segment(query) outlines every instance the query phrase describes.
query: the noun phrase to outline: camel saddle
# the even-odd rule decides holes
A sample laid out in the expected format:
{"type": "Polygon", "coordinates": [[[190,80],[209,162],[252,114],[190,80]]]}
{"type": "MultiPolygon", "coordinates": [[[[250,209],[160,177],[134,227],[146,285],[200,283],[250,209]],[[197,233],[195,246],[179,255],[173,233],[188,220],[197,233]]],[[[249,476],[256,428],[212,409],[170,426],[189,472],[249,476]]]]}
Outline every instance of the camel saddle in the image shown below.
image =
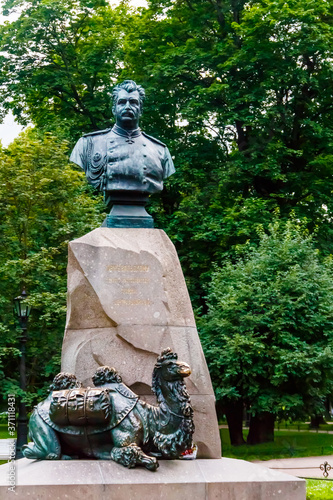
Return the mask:
{"type": "Polygon", "coordinates": [[[101,433],[112,429],[118,425],[133,409],[137,404],[139,397],[134,393],[123,383],[108,384],[105,388],[85,388],[56,391],[52,392],[47,399],[37,405],[36,410],[42,419],[52,428],[61,433],[76,435],[95,434],[101,433]]]}
{"type": "Polygon", "coordinates": [[[109,423],[111,415],[111,408],[109,395],[107,391],[99,389],[81,388],[53,391],[49,414],[52,421],[60,426],[103,425],[109,423]]]}

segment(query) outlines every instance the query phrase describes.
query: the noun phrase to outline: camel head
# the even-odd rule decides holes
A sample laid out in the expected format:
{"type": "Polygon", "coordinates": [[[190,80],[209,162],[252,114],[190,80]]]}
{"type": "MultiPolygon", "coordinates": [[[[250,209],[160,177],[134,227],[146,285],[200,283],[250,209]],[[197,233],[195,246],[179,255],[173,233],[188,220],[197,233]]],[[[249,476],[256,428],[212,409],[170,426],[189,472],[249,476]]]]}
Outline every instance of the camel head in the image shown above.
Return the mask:
{"type": "Polygon", "coordinates": [[[158,358],[153,371],[152,382],[152,391],[158,396],[160,386],[162,381],[171,382],[181,381],[187,377],[191,374],[191,370],[188,364],[184,362],[179,362],[177,354],[172,352],[170,348],[168,348],[163,350],[161,354],[158,358]]]}
{"type": "Polygon", "coordinates": [[[191,447],[192,441],[192,436],[194,432],[193,411],[189,395],[185,385],[184,379],[191,374],[191,370],[188,364],[177,360],[177,354],[172,352],[170,348],[166,348],[158,358],[153,371],[152,390],[156,396],[159,406],[159,412],[155,412],[155,416],[156,426],[153,439],[154,444],[163,455],[170,458],[177,458],[182,452],[191,447]]]}

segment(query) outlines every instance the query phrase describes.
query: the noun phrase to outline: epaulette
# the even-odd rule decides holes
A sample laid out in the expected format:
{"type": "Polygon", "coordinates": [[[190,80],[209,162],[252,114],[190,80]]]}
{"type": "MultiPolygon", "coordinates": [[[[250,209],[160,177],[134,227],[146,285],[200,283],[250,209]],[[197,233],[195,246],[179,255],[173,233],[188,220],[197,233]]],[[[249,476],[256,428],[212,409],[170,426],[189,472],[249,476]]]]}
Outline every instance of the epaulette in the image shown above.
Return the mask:
{"type": "Polygon", "coordinates": [[[111,132],[111,128],[107,128],[109,129],[100,130],[88,133],[83,135],[83,137],[93,136],[96,135],[105,134],[109,132],[110,130],[111,132]]]}
{"type": "Polygon", "coordinates": [[[166,145],[161,141],[153,137],[142,131],[141,130],[142,135],[143,135],[154,142],[163,146],[166,147],[166,145]]]}

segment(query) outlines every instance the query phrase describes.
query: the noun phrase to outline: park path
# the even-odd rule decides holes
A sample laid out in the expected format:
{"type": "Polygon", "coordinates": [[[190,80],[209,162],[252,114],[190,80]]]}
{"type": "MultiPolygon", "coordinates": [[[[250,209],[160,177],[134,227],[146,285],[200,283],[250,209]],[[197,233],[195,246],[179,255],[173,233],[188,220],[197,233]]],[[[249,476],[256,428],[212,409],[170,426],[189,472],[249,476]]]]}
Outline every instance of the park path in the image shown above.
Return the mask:
{"type": "Polygon", "coordinates": [[[332,468],[332,470],[328,470],[328,479],[333,479],[333,455],[329,455],[327,456],[323,456],[305,457],[295,458],[273,459],[265,461],[256,460],[251,462],[282,472],[295,476],[303,478],[315,478],[324,479],[323,470],[321,470],[320,466],[324,467],[326,461],[332,468]]]}
{"type": "Polygon", "coordinates": [[[8,460],[10,453],[11,445],[14,440],[11,438],[9,439],[0,439],[0,460],[8,460]]]}
{"type": "MultiPolygon", "coordinates": [[[[333,434],[333,423],[332,425],[332,430],[324,430],[310,429],[306,429],[286,428],[276,428],[273,430],[278,431],[297,432],[307,432],[325,434],[333,434]]],[[[222,429],[228,429],[228,426],[224,424],[223,425],[219,425],[219,428],[222,429]]],[[[243,429],[248,429],[248,427],[243,427],[243,429]]]]}
{"type": "MultiPolygon", "coordinates": [[[[327,470],[328,474],[327,478],[333,480],[333,455],[328,455],[326,456],[303,457],[295,458],[291,458],[273,459],[264,461],[258,460],[251,461],[252,463],[256,463],[271,469],[277,470],[295,476],[305,478],[315,478],[324,479],[323,471],[320,468],[321,464],[324,468],[325,461],[332,467],[332,470],[327,470]]],[[[324,434],[333,434],[333,429],[331,430],[308,430],[305,432],[310,432],[324,434]]],[[[283,431],[298,432],[296,428],[286,429],[284,427],[283,431]]],[[[228,428],[228,425],[220,425],[219,428],[228,428]]],[[[275,430],[280,430],[276,428],[275,430]]]]}

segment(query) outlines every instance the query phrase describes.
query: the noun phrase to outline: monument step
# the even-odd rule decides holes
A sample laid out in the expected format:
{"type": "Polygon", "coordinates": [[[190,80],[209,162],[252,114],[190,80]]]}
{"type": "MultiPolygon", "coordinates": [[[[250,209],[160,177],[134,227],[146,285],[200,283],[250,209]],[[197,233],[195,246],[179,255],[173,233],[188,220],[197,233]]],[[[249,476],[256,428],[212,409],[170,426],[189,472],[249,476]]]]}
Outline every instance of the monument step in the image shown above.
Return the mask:
{"type": "Polygon", "coordinates": [[[254,464],[241,460],[224,458],[220,459],[179,460],[160,461],[160,468],[154,473],[141,468],[127,469],[111,461],[72,460],[64,461],[33,461],[26,459],[20,459],[15,464],[15,477],[11,472],[11,480],[16,483],[14,490],[8,491],[10,464],[0,465],[0,498],[48,500],[145,500],[182,500],[190,498],[194,500],[266,500],[271,498],[275,500],[305,500],[306,494],[304,480],[254,464]]]}

